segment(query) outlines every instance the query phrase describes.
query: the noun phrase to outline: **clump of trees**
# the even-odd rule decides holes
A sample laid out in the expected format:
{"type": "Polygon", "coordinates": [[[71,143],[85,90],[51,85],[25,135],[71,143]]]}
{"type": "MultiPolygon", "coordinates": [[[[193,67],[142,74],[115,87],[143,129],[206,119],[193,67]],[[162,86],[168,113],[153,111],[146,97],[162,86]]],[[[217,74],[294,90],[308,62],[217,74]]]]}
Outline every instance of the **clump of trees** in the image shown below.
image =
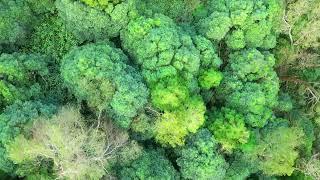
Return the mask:
{"type": "Polygon", "coordinates": [[[100,179],[109,172],[108,170],[116,158],[120,148],[126,145],[128,140],[128,134],[124,131],[117,129],[112,123],[108,122],[101,124],[101,127],[87,127],[81,117],[80,112],[73,108],[64,107],[55,115],[49,119],[41,117],[35,120],[28,129],[29,133],[25,135],[21,134],[16,137],[6,148],[8,152],[8,156],[11,161],[18,166],[17,172],[21,175],[26,176],[49,177],[61,179],[80,179],[84,178],[93,179],[100,179]],[[42,166],[48,164],[44,167],[42,166]]]}
{"type": "Polygon", "coordinates": [[[0,0],[0,179],[219,179],[319,179],[320,127],[320,0],[0,0]]]}

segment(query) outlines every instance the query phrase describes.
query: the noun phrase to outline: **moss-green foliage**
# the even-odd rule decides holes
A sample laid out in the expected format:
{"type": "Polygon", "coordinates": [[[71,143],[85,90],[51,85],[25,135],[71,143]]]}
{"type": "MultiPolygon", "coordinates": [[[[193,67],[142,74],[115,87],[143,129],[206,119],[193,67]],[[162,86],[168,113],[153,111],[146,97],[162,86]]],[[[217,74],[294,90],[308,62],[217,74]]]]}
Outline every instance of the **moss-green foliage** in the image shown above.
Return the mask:
{"type": "MultiPolygon", "coordinates": [[[[41,161],[45,160],[49,160],[53,162],[53,169],[56,176],[61,179],[65,178],[70,179],[80,179],[84,178],[93,179],[99,179],[107,173],[108,166],[110,166],[111,158],[113,158],[119,148],[124,145],[128,137],[126,133],[113,129],[112,124],[106,124],[105,128],[102,130],[95,128],[87,128],[81,118],[79,111],[71,108],[64,108],[56,115],[49,120],[41,119],[41,118],[34,123],[31,128],[31,138],[28,138],[22,135],[17,136],[14,141],[7,145],[8,155],[10,159],[16,164],[23,166],[29,162],[34,162],[34,166],[41,165],[41,161]]],[[[34,173],[26,168],[26,171],[19,173],[34,173]]]]}
{"type": "Polygon", "coordinates": [[[256,164],[257,168],[267,175],[277,175],[281,176],[286,175],[290,176],[293,172],[295,170],[294,166],[295,162],[298,157],[299,153],[296,149],[303,143],[302,138],[304,135],[302,130],[296,127],[289,127],[282,125],[271,126],[265,128],[261,133],[261,137],[258,139],[257,144],[251,151],[244,153],[247,153],[252,162],[256,164]]]}
{"type": "Polygon", "coordinates": [[[250,174],[260,172],[266,177],[279,176],[291,176],[295,169],[295,163],[299,155],[298,149],[303,143],[303,138],[304,134],[302,130],[298,127],[289,127],[287,121],[282,119],[278,119],[274,123],[270,123],[264,128],[260,132],[255,130],[251,131],[251,135],[249,140],[247,144],[243,145],[240,153],[239,151],[234,153],[233,161],[228,169],[227,174],[228,179],[243,179],[249,176],[250,174]]]}
{"type": "Polygon", "coordinates": [[[172,110],[177,108],[181,106],[186,100],[189,96],[189,92],[188,89],[181,79],[177,78],[171,78],[164,81],[161,81],[154,86],[154,90],[151,93],[152,102],[154,106],[160,109],[165,110],[172,110]]]}
{"type": "Polygon", "coordinates": [[[226,106],[233,108],[244,115],[246,123],[254,127],[263,127],[269,119],[271,119],[273,115],[272,110],[277,104],[279,87],[279,81],[275,72],[272,68],[275,62],[275,59],[273,55],[267,52],[260,52],[254,48],[233,53],[230,56],[230,62],[226,68],[224,75],[224,79],[221,86],[219,88],[219,94],[226,102],[226,106]]]}
{"type": "Polygon", "coordinates": [[[198,36],[193,37],[193,41],[196,47],[200,52],[200,72],[202,72],[208,70],[214,69],[218,70],[222,64],[222,60],[221,59],[218,55],[218,49],[217,45],[206,38],[198,35],[198,36]]]}
{"type": "Polygon", "coordinates": [[[29,180],[48,179],[222,179],[230,180],[257,179],[319,179],[320,127],[320,12],[320,0],[0,0],[0,179],[16,178],[29,180]],[[63,110],[51,118],[58,108],[63,110]]]}
{"type": "Polygon", "coordinates": [[[197,24],[197,28],[200,34],[202,34],[208,38],[218,42],[226,36],[226,42],[229,48],[234,49],[240,49],[246,47],[259,47],[267,49],[272,48],[276,45],[276,37],[280,30],[280,25],[282,9],[281,1],[275,0],[219,0],[217,1],[208,1],[202,6],[205,13],[201,13],[200,19],[197,24]]]}
{"type": "Polygon", "coordinates": [[[189,137],[187,141],[186,146],[180,149],[178,153],[179,156],[177,160],[177,163],[180,168],[181,176],[186,179],[215,179],[219,180],[224,178],[228,165],[225,161],[223,157],[217,152],[217,143],[211,133],[206,129],[201,129],[196,134],[189,137]]]}
{"type": "MultiPolygon", "coordinates": [[[[81,2],[82,1],[66,0],[56,0],[55,4],[60,16],[64,21],[67,29],[74,34],[77,39],[82,42],[88,40],[94,40],[105,39],[110,37],[114,37],[119,35],[120,30],[124,29],[128,22],[130,18],[135,16],[134,7],[134,3],[132,0],[124,1],[118,4],[109,6],[107,9],[101,10],[101,7],[96,8],[81,2]]],[[[90,4],[88,0],[87,2],[90,4]]]]}
{"type": "Polygon", "coordinates": [[[7,51],[12,51],[12,49],[17,50],[15,46],[27,45],[28,43],[29,37],[31,34],[35,25],[42,20],[43,16],[54,11],[55,8],[53,0],[22,0],[24,1],[16,0],[0,0],[0,33],[1,34],[0,41],[0,51],[3,49],[7,51]]]}
{"type": "Polygon", "coordinates": [[[194,45],[191,36],[185,33],[176,25],[172,19],[158,13],[154,18],[139,17],[136,21],[129,22],[128,29],[121,34],[121,37],[124,49],[133,57],[136,63],[141,66],[143,74],[149,84],[152,85],[164,78],[169,77],[171,78],[177,76],[189,81],[195,76],[199,69],[200,63],[200,53],[194,45]]]}
{"type": "Polygon", "coordinates": [[[73,34],[72,34],[66,30],[64,23],[60,18],[56,17],[49,17],[51,18],[46,18],[42,23],[35,27],[34,33],[32,34],[30,42],[28,46],[29,46],[32,52],[34,52],[41,53],[54,58],[55,59],[61,59],[63,55],[67,53],[72,47],[77,46],[78,43],[76,39],[73,34]]]}
{"type": "Polygon", "coordinates": [[[133,117],[137,115],[138,111],[146,104],[148,96],[148,90],[144,84],[140,75],[134,68],[126,64],[129,60],[122,51],[106,43],[100,43],[96,44],[89,44],[75,49],[69,52],[63,59],[61,70],[64,81],[66,85],[75,95],[79,101],[86,100],[89,106],[97,110],[97,113],[106,110],[109,116],[111,116],[118,125],[122,127],[128,128],[131,122],[133,117]]]}
{"type": "Polygon", "coordinates": [[[315,133],[316,134],[315,126],[316,126],[313,122],[313,118],[311,117],[315,115],[313,114],[310,115],[312,116],[309,116],[302,112],[301,111],[300,109],[295,109],[289,112],[288,115],[288,117],[291,121],[291,123],[293,126],[301,128],[302,129],[304,134],[302,142],[302,146],[300,146],[301,151],[300,156],[306,158],[310,158],[312,155],[313,147],[313,143],[316,139],[315,133]]]}
{"type": "Polygon", "coordinates": [[[26,127],[25,126],[32,121],[40,116],[47,117],[51,115],[56,111],[56,107],[51,105],[46,105],[38,101],[32,102],[33,101],[21,102],[19,101],[12,105],[7,107],[0,115],[0,150],[1,154],[0,155],[0,168],[4,171],[10,173],[14,173],[14,164],[8,160],[7,151],[5,147],[8,144],[17,136],[23,132],[26,127]]]}
{"type": "Polygon", "coordinates": [[[199,33],[200,33],[207,37],[207,38],[219,41],[224,38],[225,35],[227,34],[231,27],[232,26],[231,21],[231,20],[228,13],[222,12],[213,12],[210,16],[204,19],[200,20],[199,25],[199,33]]]}
{"type": "Polygon", "coordinates": [[[1,108],[4,108],[4,106],[12,104],[17,100],[30,100],[38,98],[43,94],[43,88],[40,84],[41,81],[47,77],[49,72],[48,67],[48,60],[43,56],[35,54],[30,54],[15,53],[11,54],[0,54],[0,71],[1,75],[0,86],[0,98],[1,108]]]}
{"type": "Polygon", "coordinates": [[[234,155],[234,156],[230,161],[230,165],[228,169],[227,170],[225,178],[226,179],[234,180],[245,179],[251,175],[252,174],[257,172],[256,164],[248,162],[248,161],[245,156],[244,156],[240,153],[235,152],[234,155]]]}
{"type": "MultiPolygon", "coordinates": [[[[135,117],[133,121],[132,120],[131,128],[133,135],[142,140],[145,140],[153,138],[155,130],[154,132],[155,125],[154,127],[155,122],[155,118],[154,115],[149,115],[146,113],[142,113],[135,117]]],[[[156,113],[158,113],[157,111],[156,113]]]]}
{"type": "Polygon", "coordinates": [[[25,1],[13,0],[1,0],[0,3],[0,35],[1,33],[0,40],[0,45],[3,44],[7,44],[14,43],[21,44],[25,43],[26,38],[27,34],[30,30],[30,26],[33,22],[33,18],[32,13],[29,7],[25,1]]]}
{"type": "Polygon", "coordinates": [[[159,150],[148,149],[137,159],[127,166],[122,167],[119,171],[118,175],[119,179],[127,180],[132,179],[164,179],[173,180],[179,177],[178,174],[169,160],[163,155],[163,151],[159,150]]]}
{"type": "Polygon", "coordinates": [[[185,83],[185,86],[191,90],[195,90],[194,79],[198,74],[200,66],[204,68],[204,69],[217,68],[221,65],[221,61],[218,57],[212,43],[203,37],[199,36],[193,38],[176,25],[172,19],[160,14],[156,14],[151,18],[141,17],[134,21],[129,23],[128,29],[121,34],[123,46],[134,59],[136,64],[140,65],[144,76],[151,88],[160,81],[166,81],[166,79],[180,77],[180,84],[185,83]]]}
{"type": "Polygon", "coordinates": [[[257,155],[265,158],[259,164],[260,168],[265,174],[270,175],[286,175],[284,174],[290,175],[294,170],[294,165],[295,161],[298,157],[298,153],[295,149],[302,143],[301,138],[303,134],[301,130],[296,128],[289,128],[281,127],[269,132],[265,133],[262,142],[258,145],[257,150],[257,155]]]}
{"type": "Polygon", "coordinates": [[[193,14],[196,9],[202,4],[200,0],[142,0],[138,1],[139,6],[136,8],[138,8],[140,13],[145,14],[143,15],[151,16],[156,13],[160,13],[165,15],[171,18],[177,22],[177,23],[184,22],[188,22],[193,20],[193,14]]]}
{"type": "Polygon", "coordinates": [[[238,113],[234,110],[226,108],[223,108],[219,111],[214,111],[212,117],[210,118],[210,122],[209,129],[213,134],[217,140],[218,142],[222,144],[222,149],[230,153],[233,149],[237,148],[243,144],[247,143],[249,138],[250,134],[249,130],[246,128],[245,123],[244,117],[243,115],[238,113]]]}
{"type": "Polygon", "coordinates": [[[47,13],[53,13],[55,10],[55,6],[54,4],[55,0],[25,0],[28,4],[33,13],[37,15],[37,16],[46,14],[47,13]]]}
{"type": "Polygon", "coordinates": [[[177,145],[183,145],[184,139],[189,132],[193,133],[203,124],[204,120],[205,107],[200,97],[193,97],[191,93],[198,93],[201,88],[207,90],[220,84],[222,76],[218,69],[222,62],[217,55],[216,49],[212,43],[207,39],[201,36],[191,36],[177,26],[173,20],[166,16],[160,14],[156,14],[148,18],[143,16],[134,21],[130,22],[127,29],[121,33],[121,38],[123,46],[133,59],[135,63],[140,66],[143,75],[151,91],[151,101],[154,106],[164,113],[157,120],[155,131],[157,141],[164,145],[176,146],[177,145]],[[184,114],[195,113],[189,117],[184,114]]]}

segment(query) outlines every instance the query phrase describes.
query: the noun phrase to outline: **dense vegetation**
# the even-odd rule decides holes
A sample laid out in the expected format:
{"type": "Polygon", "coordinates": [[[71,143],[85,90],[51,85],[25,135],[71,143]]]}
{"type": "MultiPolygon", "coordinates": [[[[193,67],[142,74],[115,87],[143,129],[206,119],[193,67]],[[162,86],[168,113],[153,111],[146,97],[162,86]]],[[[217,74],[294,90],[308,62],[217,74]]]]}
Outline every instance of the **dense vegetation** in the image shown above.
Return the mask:
{"type": "Polygon", "coordinates": [[[320,0],[0,0],[0,179],[52,180],[57,179],[149,179],[198,179],[202,180],[283,179],[320,180],[320,0]]]}

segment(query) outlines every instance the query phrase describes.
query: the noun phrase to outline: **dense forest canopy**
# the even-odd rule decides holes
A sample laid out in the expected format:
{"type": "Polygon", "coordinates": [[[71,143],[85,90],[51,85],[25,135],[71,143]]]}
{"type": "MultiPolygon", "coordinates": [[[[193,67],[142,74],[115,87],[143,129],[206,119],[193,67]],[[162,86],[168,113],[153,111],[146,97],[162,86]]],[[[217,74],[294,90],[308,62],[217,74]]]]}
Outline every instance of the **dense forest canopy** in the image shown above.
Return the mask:
{"type": "Polygon", "coordinates": [[[171,180],[185,179],[206,180],[278,179],[320,180],[320,0],[0,0],[0,179],[52,180],[57,179],[79,180],[86,179],[96,180],[100,179],[171,180]]]}

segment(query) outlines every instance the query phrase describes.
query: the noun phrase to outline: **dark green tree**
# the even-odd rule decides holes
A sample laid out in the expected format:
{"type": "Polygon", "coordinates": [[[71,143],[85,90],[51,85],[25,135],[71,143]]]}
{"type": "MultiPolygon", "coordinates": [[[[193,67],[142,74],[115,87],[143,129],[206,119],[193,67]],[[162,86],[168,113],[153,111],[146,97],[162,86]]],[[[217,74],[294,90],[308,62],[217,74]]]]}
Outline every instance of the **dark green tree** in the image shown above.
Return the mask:
{"type": "Polygon", "coordinates": [[[276,73],[273,69],[273,66],[275,62],[274,56],[268,52],[261,52],[255,49],[248,49],[230,54],[229,59],[229,63],[226,68],[224,74],[224,78],[222,84],[218,89],[218,95],[220,98],[225,100],[226,106],[236,110],[245,116],[245,122],[251,126],[256,127],[263,127],[267,122],[269,120],[273,118],[273,110],[277,104],[279,87],[279,80],[276,73]]]}
{"type": "Polygon", "coordinates": [[[142,78],[138,72],[131,66],[127,65],[128,59],[124,53],[120,50],[107,43],[98,43],[96,44],[90,44],[76,48],[69,52],[63,59],[61,69],[62,76],[66,85],[77,98],[80,103],[83,100],[87,102],[90,107],[96,110],[98,115],[101,115],[102,111],[106,110],[107,114],[121,127],[128,128],[132,120],[144,106],[146,104],[149,93],[147,88],[143,82],[142,78]]]}
{"type": "Polygon", "coordinates": [[[162,151],[160,150],[147,149],[141,156],[130,164],[130,165],[122,167],[119,171],[118,175],[119,179],[125,180],[134,179],[162,179],[173,180],[179,178],[179,175],[172,165],[170,161],[164,156],[162,151]]]}
{"type": "Polygon", "coordinates": [[[224,159],[224,157],[217,152],[218,145],[216,141],[210,131],[206,129],[201,129],[195,134],[188,138],[185,147],[181,148],[178,152],[178,156],[177,163],[180,168],[181,176],[186,179],[215,179],[220,180],[224,179],[226,171],[228,165],[224,159]]]}
{"type": "Polygon", "coordinates": [[[70,32],[74,34],[77,39],[81,42],[88,40],[97,40],[106,39],[110,37],[115,37],[119,35],[120,30],[124,29],[128,23],[130,19],[136,16],[135,8],[135,4],[133,0],[118,1],[114,1],[110,3],[107,0],[107,5],[103,4],[91,3],[94,1],[80,0],[57,0],[55,4],[59,13],[59,16],[64,20],[66,27],[70,32]]]}
{"type": "Polygon", "coordinates": [[[40,98],[44,94],[43,89],[44,91],[45,80],[49,75],[48,62],[49,62],[48,58],[37,54],[32,54],[15,53],[11,54],[0,54],[0,71],[1,75],[0,82],[0,98],[1,108],[3,108],[7,105],[13,104],[15,101],[19,100],[23,101],[27,100],[31,100],[40,98]]]}

